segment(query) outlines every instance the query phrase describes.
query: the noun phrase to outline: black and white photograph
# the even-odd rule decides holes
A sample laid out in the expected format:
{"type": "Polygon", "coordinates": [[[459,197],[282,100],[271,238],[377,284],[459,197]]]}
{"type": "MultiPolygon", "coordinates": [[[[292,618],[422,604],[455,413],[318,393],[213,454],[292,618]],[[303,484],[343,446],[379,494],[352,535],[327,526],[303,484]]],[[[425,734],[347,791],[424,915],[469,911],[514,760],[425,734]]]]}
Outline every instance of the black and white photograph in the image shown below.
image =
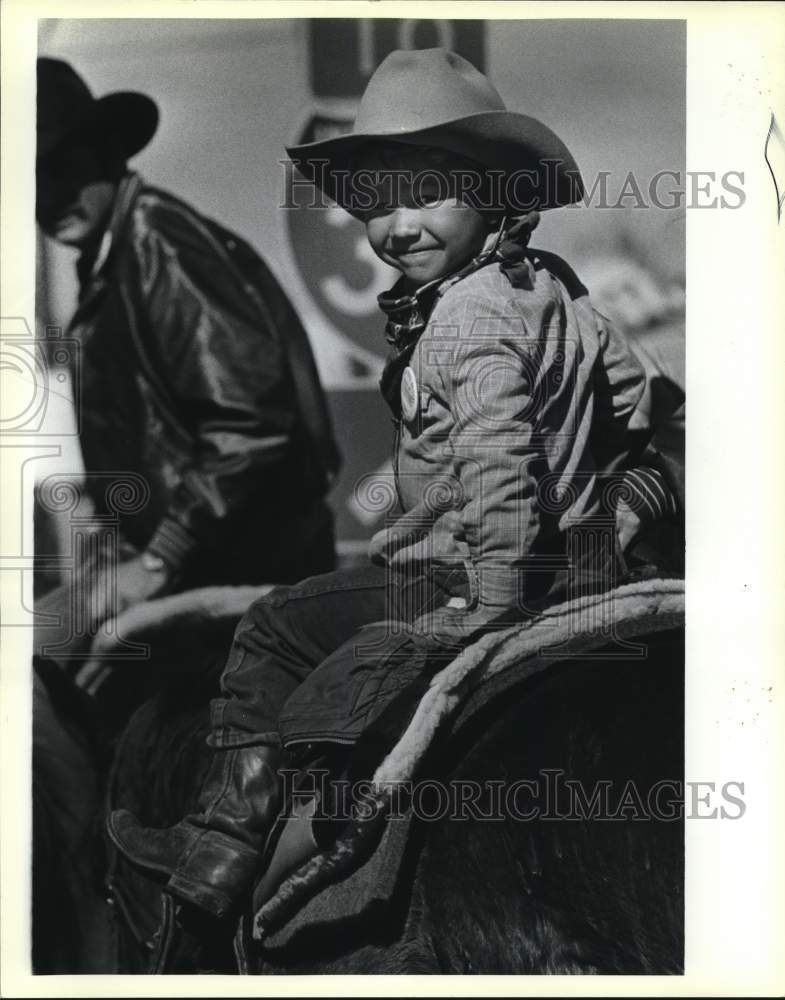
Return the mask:
{"type": "Polygon", "coordinates": [[[185,976],[264,996],[264,976],[294,977],[297,991],[371,975],[405,996],[466,980],[470,989],[536,994],[547,977],[579,996],[611,991],[777,995],[785,868],[779,855],[782,727],[781,613],[782,484],[781,366],[785,94],[783,4],[757,4],[735,44],[742,5],[624,4],[189,4],[25,5],[13,2],[4,31],[4,161],[3,238],[2,372],[4,715],[21,735],[3,741],[4,825],[4,915],[7,995],[63,995],[54,983],[92,984],[100,995],[149,995],[185,976]]]}

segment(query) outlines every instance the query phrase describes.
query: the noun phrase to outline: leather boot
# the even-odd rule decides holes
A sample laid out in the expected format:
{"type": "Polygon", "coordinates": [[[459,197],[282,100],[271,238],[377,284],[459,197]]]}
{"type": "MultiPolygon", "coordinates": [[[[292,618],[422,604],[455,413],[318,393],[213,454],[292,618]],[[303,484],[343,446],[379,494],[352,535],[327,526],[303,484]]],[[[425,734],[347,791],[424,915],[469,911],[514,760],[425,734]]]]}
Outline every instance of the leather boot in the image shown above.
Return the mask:
{"type": "Polygon", "coordinates": [[[113,811],[107,823],[109,835],[120,852],[135,866],[168,876],[166,890],[177,898],[217,917],[224,917],[251,890],[265,842],[278,814],[280,794],[277,770],[280,751],[267,745],[216,751],[201,790],[196,811],[172,827],[161,829],[146,828],[127,810],[113,811]]]}

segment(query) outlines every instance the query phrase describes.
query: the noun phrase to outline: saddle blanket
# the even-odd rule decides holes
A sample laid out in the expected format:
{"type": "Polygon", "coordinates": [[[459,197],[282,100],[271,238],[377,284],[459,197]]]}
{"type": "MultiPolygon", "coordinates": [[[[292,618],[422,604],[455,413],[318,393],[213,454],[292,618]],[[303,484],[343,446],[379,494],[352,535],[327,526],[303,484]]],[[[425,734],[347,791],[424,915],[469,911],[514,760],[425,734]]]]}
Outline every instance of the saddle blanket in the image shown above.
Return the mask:
{"type": "MultiPolygon", "coordinates": [[[[389,822],[396,790],[412,777],[440,731],[449,723],[452,736],[494,698],[550,667],[577,658],[602,659],[614,654],[635,659],[635,637],[684,628],[684,581],[680,579],[648,579],[550,608],[526,623],[480,637],[431,679],[403,733],[375,771],[368,801],[372,807],[350,823],[335,843],[315,854],[282,882],[273,895],[259,906],[252,922],[253,939],[262,943],[265,953],[292,945],[339,918],[368,915],[395,893],[409,839],[410,813],[398,814],[389,822]]],[[[251,929],[247,924],[239,930],[241,937],[251,929]]]]}

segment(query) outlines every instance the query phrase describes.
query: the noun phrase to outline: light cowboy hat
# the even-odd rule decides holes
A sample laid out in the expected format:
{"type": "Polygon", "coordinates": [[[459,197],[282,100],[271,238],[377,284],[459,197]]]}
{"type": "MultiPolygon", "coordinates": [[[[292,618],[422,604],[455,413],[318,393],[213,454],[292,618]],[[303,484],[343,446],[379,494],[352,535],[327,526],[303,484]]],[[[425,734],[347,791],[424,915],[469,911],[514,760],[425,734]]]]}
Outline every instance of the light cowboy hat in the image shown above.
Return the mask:
{"type": "Polygon", "coordinates": [[[125,91],[111,93],[99,99],[94,98],[85,82],[66,61],[41,56],[37,62],[37,156],[41,157],[51,153],[64,140],[79,133],[89,135],[99,146],[112,139],[117,145],[118,151],[127,158],[141,150],[151,139],[157,128],[159,115],[156,103],[147,96],[137,92],[125,91]]]}
{"type": "Polygon", "coordinates": [[[355,169],[364,144],[381,140],[446,149],[492,170],[502,170],[506,176],[515,171],[531,171],[528,190],[541,210],[577,202],[583,195],[583,185],[577,164],[564,143],[552,130],[535,118],[507,110],[503,100],[488,79],[463,57],[442,48],[418,50],[397,50],[388,55],[371,77],[361,100],[352,131],[336,138],[289,147],[286,152],[302,174],[330,197],[351,211],[345,196],[346,186],[337,172],[355,169]]]}

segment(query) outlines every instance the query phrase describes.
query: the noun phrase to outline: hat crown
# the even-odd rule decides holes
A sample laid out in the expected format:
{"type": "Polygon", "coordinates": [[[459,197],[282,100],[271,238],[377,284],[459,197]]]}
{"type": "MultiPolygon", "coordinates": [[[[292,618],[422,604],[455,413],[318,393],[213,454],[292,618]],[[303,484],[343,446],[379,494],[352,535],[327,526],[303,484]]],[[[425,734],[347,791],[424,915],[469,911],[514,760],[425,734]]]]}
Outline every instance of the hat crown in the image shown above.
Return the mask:
{"type": "Polygon", "coordinates": [[[489,80],[464,58],[446,49],[435,48],[420,50],[396,50],[386,57],[370,79],[360,104],[354,125],[354,133],[400,133],[419,130],[484,112],[507,111],[504,102],[489,80]]]}
{"type": "Polygon", "coordinates": [[[365,144],[381,141],[435,147],[477,163],[486,169],[505,173],[526,169],[530,192],[522,194],[524,210],[553,208],[575,202],[583,196],[583,186],[575,159],[559,136],[536,118],[507,110],[501,96],[483,74],[462,57],[445,49],[393,51],[380,65],[367,84],[352,131],[326,139],[287,147],[287,152],[302,174],[350,212],[356,209],[339,179],[359,169],[365,144]],[[555,181],[547,169],[543,169],[544,163],[554,163],[555,181]]]}
{"type": "Polygon", "coordinates": [[[86,83],[69,64],[62,60],[46,57],[42,57],[37,60],[37,117],[39,130],[51,128],[58,124],[61,128],[63,122],[74,121],[81,117],[93,104],[94,98],[86,83]]]}
{"type": "Polygon", "coordinates": [[[156,130],[159,118],[157,104],[146,95],[130,91],[115,92],[96,99],[85,82],[69,63],[56,58],[40,57],[37,61],[37,129],[38,156],[46,156],[53,152],[62,141],[78,135],[101,147],[111,143],[112,151],[128,157],[139,151],[149,142],[156,130]]]}

